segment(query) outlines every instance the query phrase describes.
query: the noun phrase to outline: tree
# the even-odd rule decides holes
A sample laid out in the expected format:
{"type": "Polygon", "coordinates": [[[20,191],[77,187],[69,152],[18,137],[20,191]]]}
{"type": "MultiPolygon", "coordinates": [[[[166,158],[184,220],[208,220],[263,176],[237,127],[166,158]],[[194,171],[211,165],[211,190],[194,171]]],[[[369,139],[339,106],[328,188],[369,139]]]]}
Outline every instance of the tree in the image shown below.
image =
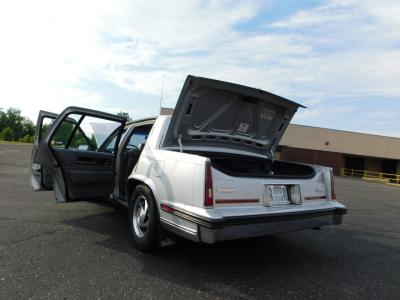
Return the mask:
{"type": "Polygon", "coordinates": [[[21,109],[9,107],[5,112],[1,107],[0,110],[0,133],[6,128],[10,128],[13,132],[15,140],[19,140],[27,135],[34,136],[34,125],[32,121],[22,116],[21,115],[21,109]]]}
{"type": "Polygon", "coordinates": [[[51,126],[51,124],[42,124],[40,136],[41,136],[42,139],[46,134],[48,130],[51,126]]]}
{"type": "Polygon", "coordinates": [[[68,121],[64,121],[60,126],[55,133],[52,138],[52,142],[53,142],[58,146],[62,146],[62,147],[66,145],[71,134],[73,130],[74,126],[74,124],[68,121]]]}
{"type": "Polygon", "coordinates": [[[24,117],[21,124],[22,124],[22,132],[21,136],[25,136],[28,135],[33,136],[35,131],[35,127],[33,122],[27,118],[24,117]]]}
{"type": "Polygon", "coordinates": [[[6,126],[7,120],[7,116],[6,114],[3,110],[3,108],[0,108],[0,132],[6,127],[8,126],[6,126]]]}
{"type": "Polygon", "coordinates": [[[3,129],[0,135],[0,138],[6,141],[14,141],[15,137],[14,131],[9,127],[7,127],[3,129]]]}
{"type": "Polygon", "coordinates": [[[22,140],[22,142],[29,143],[33,143],[33,136],[31,135],[25,135],[22,139],[22,136],[19,140],[19,142],[21,138],[22,140]]]}
{"type": "Polygon", "coordinates": [[[11,107],[7,109],[6,114],[6,122],[5,127],[9,127],[13,130],[14,134],[14,137],[20,138],[19,137],[23,136],[22,130],[22,122],[24,118],[21,115],[21,110],[16,108],[11,107]]]}
{"type": "Polygon", "coordinates": [[[121,111],[116,114],[119,116],[121,116],[126,118],[128,120],[126,121],[131,121],[131,119],[129,115],[129,113],[121,111]]]}

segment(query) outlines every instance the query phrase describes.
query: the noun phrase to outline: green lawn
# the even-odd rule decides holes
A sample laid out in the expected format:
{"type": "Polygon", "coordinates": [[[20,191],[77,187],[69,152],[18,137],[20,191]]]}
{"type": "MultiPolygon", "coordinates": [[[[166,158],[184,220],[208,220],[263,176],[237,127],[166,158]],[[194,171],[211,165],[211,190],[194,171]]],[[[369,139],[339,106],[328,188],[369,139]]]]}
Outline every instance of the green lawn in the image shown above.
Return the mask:
{"type": "Polygon", "coordinates": [[[8,141],[0,140],[0,144],[8,144],[23,145],[33,145],[32,143],[28,143],[15,141],[8,141]]]}

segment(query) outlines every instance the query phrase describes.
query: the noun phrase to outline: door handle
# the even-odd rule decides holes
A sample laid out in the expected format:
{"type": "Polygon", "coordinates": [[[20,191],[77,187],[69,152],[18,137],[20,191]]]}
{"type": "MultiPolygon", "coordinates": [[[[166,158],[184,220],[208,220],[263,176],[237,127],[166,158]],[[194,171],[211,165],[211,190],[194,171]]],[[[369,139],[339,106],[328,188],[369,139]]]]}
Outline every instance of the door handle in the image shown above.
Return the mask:
{"type": "Polygon", "coordinates": [[[109,166],[111,165],[111,159],[107,158],[99,158],[98,157],[97,162],[98,165],[109,166]]]}
{"type": "Polygon", "coordinates": [[[95,164],[95,158],[83,156],[79,156],[76,158],[76,162],[80,164],[95,164]]]}

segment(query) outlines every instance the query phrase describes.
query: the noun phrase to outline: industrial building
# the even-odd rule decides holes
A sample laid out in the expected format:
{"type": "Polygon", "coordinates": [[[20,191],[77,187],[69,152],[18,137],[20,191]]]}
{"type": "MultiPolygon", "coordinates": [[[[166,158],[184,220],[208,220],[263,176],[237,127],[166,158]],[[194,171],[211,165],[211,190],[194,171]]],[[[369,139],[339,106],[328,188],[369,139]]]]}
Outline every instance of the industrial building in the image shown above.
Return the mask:
{"type": "MultiPolygon", "coordinates": [[[[376,135],[329,129],[294,124],[290,124],[287,129],[283,137],[277,150],[276,157],[280,159],[308,163],[332,167],[336,175],[344,175],[375,178],[390,181],[394,183],[399,183],[400,175],[400,138],[389,137],[376,135]],[[392,174],[398,174],[396,177],[392,174]]],[[[161,114],[173,114],[173,109],[165,108],[161,108],[161,114]]]]}
{"type": "Polygon", "coordinates": [[[400,174],[400,138],[389,137],[345,131],[290,124],[282,139],[278,150],[281,159],[296,161],[329,166],[333,168],[335,174],[339,175],[344,169],[362,171],[390,174],[400,174]]]}

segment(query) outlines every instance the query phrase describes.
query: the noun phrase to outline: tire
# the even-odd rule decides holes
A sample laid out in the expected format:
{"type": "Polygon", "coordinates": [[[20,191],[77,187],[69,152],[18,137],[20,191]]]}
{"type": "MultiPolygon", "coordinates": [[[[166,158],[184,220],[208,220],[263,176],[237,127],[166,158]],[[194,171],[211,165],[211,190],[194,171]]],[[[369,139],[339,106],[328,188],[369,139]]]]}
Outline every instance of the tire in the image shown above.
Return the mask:
{"type": "Polygon", "coordinates": [[[130,232],[135,248],[145,252],[151,251],[157,249],[159,238],[160,224],[158,211],[155,199],[151,190],[148,186],[142,185],[138,185],[130,197],[129,206],[129,222],[130,232]]]}

